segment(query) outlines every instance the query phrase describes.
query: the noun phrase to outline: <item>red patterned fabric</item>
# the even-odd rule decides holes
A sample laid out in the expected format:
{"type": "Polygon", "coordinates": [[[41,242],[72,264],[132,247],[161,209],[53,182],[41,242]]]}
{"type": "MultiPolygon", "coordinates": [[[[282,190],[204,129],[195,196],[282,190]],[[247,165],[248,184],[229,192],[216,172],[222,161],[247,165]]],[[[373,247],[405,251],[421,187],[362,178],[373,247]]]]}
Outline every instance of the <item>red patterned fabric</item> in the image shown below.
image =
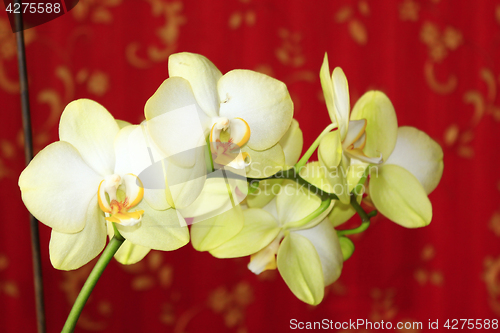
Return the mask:
{"type": "MultiPolygon", "coordinates": [[[[500,103],[497,90],[500,82],[500,1],[413,0],[343,0],[339,1],[261,0],[166,1],[83,0],[67,14],[51,22],[25,31],[35,151],[57,140],[58,119],[67,102],[83,97],[93,99],[104,105],[117,118],[136,123],[142,121],[145,102],[168,76],[167,61],[171,52],[190,51],[205,55],[224,72],[238,67],[264,72],[285,82],[295,103],[295,116],[304,134],[305,147],[309,146],[329,122],[318,75],[324,52],[328,52],[331,68],[341,65],[349,81],[352,105],[369,88],[385,91],[395,106],[399,124],[421,128],[443,146],[445,170],[441,183],[430,196],[433,206],[433,222],[426,228],[409,231],[379,216],[365,233],[352,238],[357,250],[345,264],[341,278],[328,288],[324,301],[314,308],[296,299],[275,270],[256,276],[246,269],[249,258],[218,260],[205,253],[197,253],[190,244],[175,252],[152,252],[140,263],[125,267],[112,260],[92,295],[77,326],[76,332],[289,332],[291,320],[344,322],[359,319],[389,322],[422,322],[424,327],[413,332],[428,332],[428,322],[439,320],[440,332],[447,319],[500,319],[500,188],[499,159],[500,103]]],[[[22,202],[17,182],[24,160],[15,41],[5,14],[0,14],[0,95],[3,124],[0,138],[0,197],[2,216],[0,227],[0,326],[2,332],[34,332],[36,328],[28,213],[22,202]]],[[[71,272],[56,271],[50,264],[48,253],[50,228],[40,224],[48,332],[59,332],[78,292],[95,262],[71,272]]],[[[348,326],[343,332],[357,331],[348,326]]]]}

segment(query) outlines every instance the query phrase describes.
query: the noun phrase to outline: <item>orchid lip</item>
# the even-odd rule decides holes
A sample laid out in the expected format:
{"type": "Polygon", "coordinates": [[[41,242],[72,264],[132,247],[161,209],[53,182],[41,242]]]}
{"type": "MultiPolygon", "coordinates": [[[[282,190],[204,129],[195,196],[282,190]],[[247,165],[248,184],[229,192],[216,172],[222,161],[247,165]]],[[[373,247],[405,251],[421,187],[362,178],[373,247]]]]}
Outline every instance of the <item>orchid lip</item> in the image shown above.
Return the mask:
{"type": "Polygon", "coordinates": [[[279,248],[280,243],[284,236],[284,235],[281,231],[280,234],[268,245],[261,250],[251,256],[250,262],[248,265],[248,269],[257,275],[261,273],[266,270],[273,270],[277,268],[276,260],[276,256],[279,248]]]}
{"type": "Polygon", "coordinates": [[[220,165],[227,166],[237,169],[244,169],[252,162],[249,154],[245,152],[240,152],[239,149],[247,143],[250,137],[250,128],[247,122],[241,118],[228,119],[223,117],[214,118],[214,123],[210,132],[211,151],[214,156],[213,158],[214,162],[220,165]]]}
{"type": "Polygon", "coordinates": [[[133,207],[140,203],[144,195],[144,188],[140,179],[133,174],[129,173],[122,176],[115,174],[108,176],[99,184],[98,191],[98,203],[100,208],[106,215],[106,221],[113,222],[126,226],[132,226],[140,222],[144,211],[142,210],[128,211],[133,207]]]}

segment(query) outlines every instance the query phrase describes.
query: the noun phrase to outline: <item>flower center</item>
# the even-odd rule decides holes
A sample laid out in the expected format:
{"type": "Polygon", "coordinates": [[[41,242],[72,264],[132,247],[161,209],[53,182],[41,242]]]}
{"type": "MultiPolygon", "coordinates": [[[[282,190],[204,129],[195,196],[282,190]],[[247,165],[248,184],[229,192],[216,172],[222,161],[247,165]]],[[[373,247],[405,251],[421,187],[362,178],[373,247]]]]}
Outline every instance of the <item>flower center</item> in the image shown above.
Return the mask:
{"type": "Polygon", "coordinates": [[[247,122],[240,118],[229,119],[222,117],[214,118],[214,123],[210,132],[211,151],[212,151],[214,162],[222,166],[228,166],[237,169],[242,169],[248,166],[251,161],[249,154],[245,152],[241,153],[240,149],[249,141],[251,131],[247,122]]]}
{"type": "Polygon", "coordinates": [[[144,189],[142,183],[138,177],[132,174],[127,174],[123,176],[113,174],[105,178],[100,184],[98,190],[98,202],[102,211],[106,213],[106,220],[112,222],[118,223],[125,226],[132,226],[140,222],[144,211],[138,210],[132,212],[128,211],[142,200],[144,193],[144,189]]]}
{"type": "Polygon", "coordinates": [[[378,164],[382,163],[382,156],[380,153],[379,157],[372,157],[366,156],[363,150],[366,144],[367,137],[365,132],[367,124],[367,119],[361,119],[359,120],[353,120],[349,121],[348,131],[342,143],[343,150],[348,157],[356,159],[365,162],[365,163],[378,164]]]}
{"type": "Polygon", "coordinates": [[[276,256],[278,251],[279,245],[284,236],[281,232],[270,244],[255,254],[251,255],[250,263],[248,265],[248,269],[257,275],[261,273],[266,270],[272,270],[277,268],[276,260],[276,256]]]}

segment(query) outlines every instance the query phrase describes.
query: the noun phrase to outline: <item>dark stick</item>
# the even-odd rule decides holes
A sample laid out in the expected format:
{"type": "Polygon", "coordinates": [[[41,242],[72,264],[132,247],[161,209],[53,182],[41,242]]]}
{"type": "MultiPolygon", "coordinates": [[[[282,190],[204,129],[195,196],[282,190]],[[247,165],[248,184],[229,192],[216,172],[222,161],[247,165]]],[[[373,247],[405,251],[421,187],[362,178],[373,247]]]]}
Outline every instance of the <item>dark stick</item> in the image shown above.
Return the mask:
{"type": "MultiPolygon", "coordinates": [[[[33,157],[33,149],[29,97],[27,71],[25,49],[23,28],[22,13],[15,14],[16,36],[18,55],[18,63],[20,86],[21,103],[24,138],[24,144],[26,165],[28,165],[33,157]]],[[[34,282],[37,320],[38,333],[46,333],[45,320],[44,298],[42,274],[39,233],[38,222],[30,213],[30,222],[33,266],[34,274],[34,282]]]]}

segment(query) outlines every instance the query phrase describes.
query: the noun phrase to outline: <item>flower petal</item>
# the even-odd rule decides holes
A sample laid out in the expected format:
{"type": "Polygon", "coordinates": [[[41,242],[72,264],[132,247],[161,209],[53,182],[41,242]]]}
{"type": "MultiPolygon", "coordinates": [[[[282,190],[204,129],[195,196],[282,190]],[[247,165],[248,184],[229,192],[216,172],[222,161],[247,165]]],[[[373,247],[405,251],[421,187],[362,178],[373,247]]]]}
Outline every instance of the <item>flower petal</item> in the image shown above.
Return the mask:
{"type": "Polygon", "coordinates": [[[123,226],[117,223],[116,226],[123,237],[127,239],[134,244],[157,250],[168,251],[176,250],[189,242],[189,233],[184,219],[179,215],[175,209],[169,209],[161,211],[153,210],[144,200],[135,207],[144,211],[141,222],[132,226],[123,226]]]}
{"type": "Polygon", "coordinates": [[[247,205],[251,208],[262,208],[265,206],[280,192],[282,183],[284,182],[284,179],[270,179],[268,180],[263,180],[259,182],[259,185],[255,192],[248,195],[246,199],[247,205]]]}
{"type": "Polygon", "coordinates": [[[218,258],[227,258],[244,257],[256,253],[272,242],[278,235],[280,230],[274,217],[267,212],[261,209],[251,208],[243,211],[244,221],[243,227],[239,233],[218,247],[209,251],[212,255],[218,258]]]}
{"type": "Polygon", "coordinates": [[[343,148],[347,150],[350,145],[354,146],[355,143],[364,135],[367,123],[366,119],[362,119],[358,120],[353,120],[349,121],[349,128],[343,143],[343,148]]]}
{"type": "Polygon", "coordinates": [[[306,187],[299,186],[294,182],[286,181],[276,198],[276,204],[278,216],[278,221],[281,226],[285,226],[294,222],[301,220],[309,215],[319,208],[321,201],[316,194],[309,192],[306,187]]]}
{"type": "Polygon", "coordinates": [[[211,61],[202,55],[185,52],[170,55],[168,63],[169,77],[177,76],[181,77],[189,81],[196,99],[201,108],[208,116],[213,117],[218,116],[219,110],[219,102],[217,90],[217,83],[222,76],[222,74],[211,61]]]}
{"type": "Polygon", "coordinates": [[[192,204],[200,194],[206,181],[206,168],[204,158],[204,152],[201,148],[195,151],[196,163],[191,167],[183,167],[173,163],[169,160],[162,162],[165,168],[166,176],[168,183],[168,189],[167,198],[170,194],[172,202],[169,204],[176,209],[182,209],[192,204]]]}
{"type": "Polygon", "coordinates": [[[343,71],[340,67],[337,67],[333,70],[332,77],[334,96],[334,107],[339,118],[338,122],[341,138],[342,142],[346,136],[348,129],[349,122],[350,102],[349,95],[348,82],[346,77],[343,71]]]}
{"type": "Polygon", "coordinates": [[[113,145],[115,137],[119,130],[119,126],[113,117],[103,106],[96,102],[88,99],[80,99],[72,102],[67,105],[61,116],[59,127],[59,136],[61,141],[65,141],[73,145],[78,151],[86,163],[102,176],[112,174],[115,161],[114,149],[113,145]]]}
{"type": "Polygon", "coordinates": [[[333,83],[330,74],[329,64],[327,54],[326,52],[324,58],[320,71],[320,80],[325,101],[329,114],[332,123],[339,125],[339,120],[334,106],[333,83]]]}
{"type": "Polygon", "coordinates": [[[424,132],[412,127],[400,127],[398,130],[398,136],[396,146],[390,157],[385,164],[392,164],[400,166],[411,172],[420,182],[424,188],[427,194],[430,194],[437,186],[442,176],[444,167],[443,160],[443,151],[440,145],[431,138],[424,132]]]}
{"type": "Polygon", "coordinates": [[[351,113],[351,120],[367,119],[367,125],[365,130],[367,138],[365,147],[363,149],[366,156],[375,157],[381,154],[384,161],[389,157],[395,147],[398,127],[396,114],[393,106],[390,100],[383,92],[377,91],[369,91],[362,96],[355,104],[351,113]]]}
{"type": "MultiPolygon", "coordinates": [[[[351,159],[347,175],[347,181],[349,188],[349,194],[356,187],[363,176],[369,164],[359,160],[355,159],[351,159]]],[[[365,192],[364,189],[364,184],[362,190],[363,191],[357,191],[356,195],[361,195],[365,192]]],[[[370,167],[369,171],[374,168],[378,167],[376,165],[370,167]]]]}
{"type": "Polygon", "coordinates": [[[343,236],[339,238],[339,241],[344,261],[348,260],[352,255],[355,249],[354,243],[347,237],[343,236]]]}
{"type": "Polygon", "coordinates": [[[285,156],[285,164],[290,167],[296,164],[298,161],[302,152],[303,144],[303,135],[298,123],[294,118],[290,126],[290,127],[283,137],[280,139],[279,143],[283,149],[285,156]]]}
{"type": "Polygon", "coordinates": [[[229,184],[229,180],[225,178],[225,176],[221,169],[210,174],[211,178],[207,179],[201,193],[193,203],[185,208],[179,210],[182,216],[194,218],[193,223],[197,223],[223,213],[231,209],[241,201],[238,198],[235,194],[235,188],[229,184]]]}
{"type": "Polygon", "coordinates": [[[196,151],[198,147],[206,146],[205,137],[210,129],[210,120],[198,105],[190,85],[188,81],[180,77],[171,77],[163,82],[158,89],[148,101],[145,106],[145,112],[147,121],[146,125],[153,140],[162,153],[171,158],[182,167],[192,167],[196,161],[196,151]]]}
{"type": "Polygon", "coordinates": [[[228,118],[242,118],[250,125],[251,135],[247,145],[251,148],[258,151],[267,149],[273,146],[279,141],[289,128],[293,114],[293,103],[287,89],[286,85],[282,82],[263,74],[247,70],[233,70],[224,75],[219,81],[218,86],[219,98],[221,102],[220,109],[220,116],[228,118]]]}
{"type": "Polygon", "coordinates": [[[337,233],[328,219],[324,219],[321,223],[312,228],[292,232],[305,237],[313,244],[319,256],[322,266],[325,286],[326,286],[336,281],[340,276],[343,264],[343,255],[341,250],[337,233]]]}
{"type": "Polygon", "coordinates": [[[230,209],[223,213],[206,220],[193,224],[191,228],[191,241],[194,248],[199,251],[209,251],[216,248],[233,237],[240,232],[244,224],[244,218],[241,206],[238,205],[231,209],[230,209]]]}
{"type": "Polygon", "coordinates": [[[86,221],[85,226],[82,231],[75,233],[62,233],[52,230],[49,246],[49,251],[51,263],[56,269],[67,270],[77,269],[86,264],[97,256],[103,249],[106,243],[107,232],[106,231],[106,224],[103,213],[100,209],[97,203],[97,195],[94,196],[87,207],[86,221]]]}
{"type": "Polygon", "coordinates": [[[131,126],[132,124],[126,121],[118,119],[115,119],[116,122],[119,127],[119,129],[121,129],[127,126],[131,126]]]}
{"type": "Polygon", "coordinates": [[[120,130],[115,140],[115,150],[116,158],[115,173],[122,175],[131,173],[139,177],[140,181],[144,184],[144,199],[149,203],[152,208],[159,210],[163,210],[171,208],[167,201],[165,192],[166,186],[163,166],[161,162],[164,157],[149,138],[145,126],[132,125],[120,130]]]}
{"type": "Polygon", "coordinates": [[[284,238],[278,250],[277,259],[277,263],[278,269],[285,282],[293,293],[302,301],[312,305],[316,305],[320,303],[324,296],[324,289],[325,285],[320,258],[316,249],[309,239],[296,233],[292,232],[284,238]]]}
{"type": "Polygon", "coordinates": [[[377,209],[388,218],[396,223],[408,228],[414,228],[426,226],[431,222],[432,216],[432,206],[423,187],[415,176],[405,169],[396,165],[383,165],[378,167],[378,175],[371,174],[369,185],[369,191],[371,199],[377,209]]]}
{"type": "Polygon", "coordinates": [[[285,155],[282,148],[279,143],[274,146],[266,150],[258,151],[251,149],[248,145],[242,148],[241,151],[243,153],[248,153],[250,157],[251,161],[250,165],[246,167],[246,171],[247,177],[252,178],[263,178],[271,176],[282,170],[285,164],[285,155]]]}
{"type": "Polygon", "coordinates": [[[370,157],[365,154],[363,150],[359,149],[351,149],[349,150],[345,150],[345,156],[346,154],[349,158],[357,160],[361,162],[374,164],[378,164],[382,163],[382,156],[381,152],[377,157],[370,157]]]}
{"type": "Polygon", "coordinates": [[[19,186],[21,190],[23,202],[31,213],[40,221],[58,232],[65,233],[72,233],[79,232],[84,228],[89,203],[96,194],[102,177],[86,164],[76,149],[69,143],[61,141],[51,144],[38,153],[22,173],[19,178],[19,186]]]}
{"type": "Polygon", "coordinates": [[[348,204],[350,201],[349,194],[350,196],[349,188],[348,179],[347,179],[349,164],[347,157],[343,154],[338,166],[329,167],[325,162],[321,154],[318,154],[320,165],[323,169],[324,174],[326,178],[330,185],[331,189],[330,193],[336,194],[341,202],[348,204]]]}
{"type": "Polygon", "coordinates": [[[129,265],[134,264],[142,260],[152,249],[145,247],[133,244],[129,240],[125,240],[116,253],[115,252],[114,258],[120,263],[124,265],[129,265]]]}
{"type": "MultiPolygon", "coordinates": [[[[331,212],[328,217],[333,226],[335,227],[339,226],[348,221],[351,217],[355,215],[356,211],[351,204],[345,204],[339,201],[335,203],[335,204],[331,212]]],[[[362,200],[363,194],[361,194],[356,197],[358,204],[360,204],[362,200]]]]}
{"type": "Polygon", "coordinates": [[[300,176],[308,182],[313,185],[325,192],[329,193],[333,193],[333,190],[330,184],[327,180],[325,174],[326,168],[320,165],[320,162],[316,161],[314,162],[310,162],[305,165],[300,171],[300,176]]]}
{"type": "Polygon", "coordinates": [[[340,135],[340,131],[336,130],[329,133],[322,138],[319,146],[318,153],[318,158],[327,168],[337,167],[340,163],[342,156],[342,145],[340,135]]]}

